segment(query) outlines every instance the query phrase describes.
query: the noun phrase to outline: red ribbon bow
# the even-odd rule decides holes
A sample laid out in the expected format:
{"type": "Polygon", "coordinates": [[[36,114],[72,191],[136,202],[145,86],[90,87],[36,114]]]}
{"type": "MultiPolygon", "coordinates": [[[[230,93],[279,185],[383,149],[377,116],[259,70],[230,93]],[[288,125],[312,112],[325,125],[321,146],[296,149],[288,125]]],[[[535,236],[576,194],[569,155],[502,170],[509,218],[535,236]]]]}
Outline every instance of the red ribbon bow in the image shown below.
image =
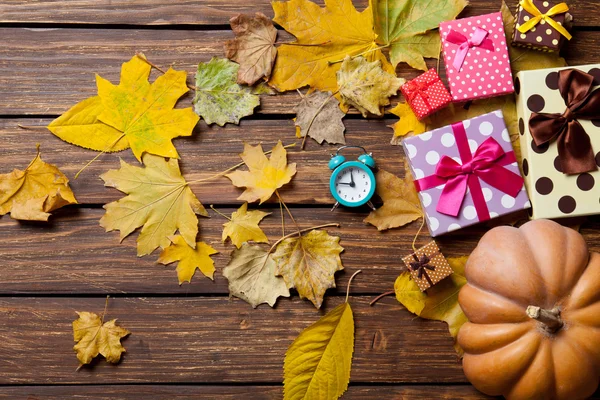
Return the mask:
{"type": "Polygon", "coordinates": [[[458,49],[456,51],[455,57],[453,61],[453,66],[459,73],[470,48],[477,47],[491,51],[495,51],[493,41],[487,37],[489,32],[477,26],[469,39],[460,33],[451,29],[445,39],[448,42],[459,45],[458,49]]]}
{"type": "Polygon", "coordinates": [[[462,164],[447,156],[441,158],[436,167],[435,174],[415,181],[417,190],[421,191],[441,185],[445,185],[436,208],[438,212],[456,217],[461,209],[462,203],[466,195],[467,185],[470,189],[475,208],[480,221],[489,220],[490,216],[480,183],[480,179],[495,188],[513,197],[517,196],[523,185],[524,180],[521,176],[503,167],[504,166],[516,162],[514,152],[505,152],[496,140],[492,137],[485,140],[477,149],[474,154],[471,154],[463,122],[452,124],[452,127],[462,164]]]}
{"type": "Polygon", "coordinates": [[[428,100],[429,96],[427,92],[426,92],[429,87],[440,79],[437,75],[428,80],[423,80],[416,78],[406,83],[406,88],[405,92],[407,93],[407,102],[412,103],[417,96],[420,96],[427,107],[432,108],[428,100]]]}
{"type": "Polygon", "coordinates": [[[594,90],[594,76],[576,69],[565,69],[558,72],[558,88],[566,106],[564,113],[532,113],[529,122],[530,132],[537,146],[556,140],[559,160],[563,174],[576,174],[596,170],[597,168],[594,155],[589,136],[578,120],[600,119],[600,90],[594,90]]]}

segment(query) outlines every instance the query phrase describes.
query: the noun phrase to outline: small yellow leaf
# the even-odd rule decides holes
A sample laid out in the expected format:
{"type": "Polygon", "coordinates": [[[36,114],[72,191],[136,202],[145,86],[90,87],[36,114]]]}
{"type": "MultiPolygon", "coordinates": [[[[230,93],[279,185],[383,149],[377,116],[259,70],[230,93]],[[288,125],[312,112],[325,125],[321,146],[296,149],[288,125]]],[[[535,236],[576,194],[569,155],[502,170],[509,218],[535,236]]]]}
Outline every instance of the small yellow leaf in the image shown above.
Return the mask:
{"type": "Polygon", "coordinates": [[[4,215],[10,212],[13,219],[47,221],[51,211],[69,204],[78,204],[68,184],[69,179],[54,165],[43,162],[38,148],[37,155],[25,170],[14,169],[11,173],[0,175],[0,215],[4,215]]]}
{"type": "Polygon", "coordinates": [[[208,279],[214,280],[213,276],[215,271],[214,262],[210,256],[218,253],[215,249],[203,242],[197,242],[194,248],[190,247],[182,236],[178,235],[171,238],[172,244],[162,251],[157,262],[166,265],[179,260],[179,262],[176,269],[179,283],[180,285],[187,281],[189,284],[197,269],[199,269],[208,279]]]}
{"type": "MultiPolygon", "coordinates": [[[[464,269],[468,256],[447,259],[454,272],[450,277],[443,280],[429,289],[426,294],[421,292],[416,283],[412,280],[409,272],[403,272],[397,279],[395,283],[394,288],[397,300],[409,311],[423,318],[442,321],[447,323],[451,335],[455,340],[461,327],[467,320],[458,303],[458,294],[460,290],[466,283],[464,269]]],[[[457,352],[462,356],[462,349],[455,345],[457,352]]]]}
{"type": "Polygon", "coordinates": [[[413,184],[410,172],[405,172],[405,178],[401,179],[393,174],[379,168],[376,174],[376,179],[377,183],[376,190],[377,195],[383,200],[383,205],[376,210],[371,212],[364,221],[373,225],[380,231],[403,226],[419,218],[423,218],[423,212],[421,208],[419,199],[413,184]]]}
{"type": "Polygon", "coordinates": [[[188,245],[195,248],[198,229],[198,221],[196,214],[204,216],[208,215],[201,203],[193,193],[182,176],[176,159],[171,159],[167,162],[163,157],[145,154],[143,160],[145,167],[132,166],[121,160],[121,169],[111,170],[101,175],[106,186],[115,188],[128,195],[119,200],[105,205],[106,212],[99,224],[108,231],[119,230],[121,241],[139,227],[142,229],[137,241],[138,256],[149,254],[158,247],[165,248],[171,244],[170,237],[178,230],[188,245]]]}
{"type": "Polygon", "coordinates": [[[296,37],[296,43],[279,45],[277,57],[269,83],[280,91],[292,90],[306,86],[323,91],[337,91],[336,72],[346,55],[353,56],[364,54],[369,61],[380,60],[385,71],[394,73],[394,69],[385,57],[375,42],[376,36],[373,30],[373,14],[370,6],[361,12],[356,11],[351,0],[326,0],[324,9],[310,0],[292,0],[288,1],[273,1],[272,6],[275,14],[274,21],[296,37]]]}
{"type": "Polygon", "coordinates": [[[264,249],[256,245],[251,245],[244,243],[239,250],[237,249],[232,252],[230,262],[223,270],[223,275],[229,282],[229,288],[230,294],[242,299],[247,302],[254,308],[263,303],[266,303],[273,307],[280,296],[286,297],[290,296],[289,290],[282,278],[275,275],[275,263],[269,253],[264,249]]]}
{"type": "Polygon", "coordinates": [[[368,62],[365,58],[361,57],[351,58],[347,55],[337,73],[337,80],[339,88],[339,92],[342,98],[342,106],[347,106],[351,105],[358,109],[365,118],[368,112],[377,115],[382,115],[381,107],[390,104],[389,97],[395,95],[405,80],[383,70],[379,61],[368,62]]]}
{"type": "Polygon", "coordinates": [[[268,239],[262,230],[258,225],[263,218],[271,214],[257,210],[247,211],[248,203],[244,203],[238,210],[232,213],[231,220],[223,225],[224,229],[222,235],[222,241],[225,242],[228,237],[229,237],[234,245],[239,249],[244,242],[253,241],[259,243],[268,243],[268,239]]]}
{"type": "Polygon", "coordinates": [[[278,245],[273,255],[276,265],[276,274],[282,276],[289,288],[296,288],[301,298],[307,298],[319,309],[322,304],[326,289],[335,287],[335,281],[334,276],[335,272],[343,269],[340,254],[344,249],[339,244],[340,238],[333,236],[322,230],[313,230],[300,237],[291,237],[284,240],[278,245]]]}
{"type": "Polygon", "coordinates": [[[87,312],[77,312],[79,318],[72,323],[73,327],[74,341],[78,343],[72,348],[76,351],[78,360],[82,364],[88,364],[99,354],[103,355],[108,362],[113,363],[120,362],[121,354],[127,350],[122,345],[120,340],[131,333],[129,331],[116,325],[116,319],[103,323],[102,319],[95,313],[87,312]]]}
{"type": "Polygon", "coordinates": [[[423,133],[426,129],[426,125],[420,121],[419,121],[408,103],[398,103],[395,107],[390,110],[391,113],[400,117],[400,120],[391,126],[394,131],[394,136],[404,136],[411,132],[415,135],[423,133]]]}
{"type": "Polygon", "coordinates": [[[259,199],[261,204],[269,199],[277,189],[290,182],[296,171],[296,163],[287,164],[287,152],[279,140],[277,144],[273,149],[270,159],[265,155],[261,145],[253,146],[245,144],[244,152],[239,155],[248,167],[249,171],[236,171],[226,175],[236,187],[246,187],[246,190],[238,198],[238,200],[253,202],[259,199]]]}
{"type": "Polygon", "coordinates": [[[301,333],[287,350],[284,363],[284,400],[336,400],[347,390],[349,381],[354,347],[354,320],[352,310],[348,303],[343,303],[335,308],[301,333]]]}

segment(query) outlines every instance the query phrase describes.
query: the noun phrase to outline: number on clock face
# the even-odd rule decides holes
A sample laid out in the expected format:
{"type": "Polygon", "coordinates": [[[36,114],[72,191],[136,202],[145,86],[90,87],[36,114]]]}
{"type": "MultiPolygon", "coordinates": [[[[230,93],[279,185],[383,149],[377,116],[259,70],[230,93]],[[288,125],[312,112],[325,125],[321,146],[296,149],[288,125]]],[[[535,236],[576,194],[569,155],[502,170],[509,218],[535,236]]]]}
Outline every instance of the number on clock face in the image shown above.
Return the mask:
{"type": "Polygon", "coordinates": [[[338,196],[348,202],[358,202],[364,199],[369,194],[372,183],[369,175],[361,169],[356,167],[347,167],[340,171],[336,178],[335,187],[338,196]]]}

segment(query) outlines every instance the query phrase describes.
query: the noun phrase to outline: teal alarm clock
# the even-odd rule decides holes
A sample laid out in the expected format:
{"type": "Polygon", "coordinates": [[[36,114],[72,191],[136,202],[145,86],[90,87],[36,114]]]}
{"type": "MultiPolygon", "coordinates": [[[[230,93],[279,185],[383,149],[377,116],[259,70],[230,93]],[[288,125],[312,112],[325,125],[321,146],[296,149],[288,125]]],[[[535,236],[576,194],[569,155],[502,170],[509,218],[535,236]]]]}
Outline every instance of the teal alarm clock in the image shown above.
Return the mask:
{"type": "Polygon", "coordinates": [[[371,154],[366,152],[364,148],[360,146],[343,146],[338,149],[335,155],[332,156],[329,162],[329,168],[333,171],[330,180],[330,190],[336,202],[332,209],[333,212],[340,204],[347,207],[358,207],[366,204],[374,210],[376,209],[370,201],[375,192],[376,186],[376,180],[373,171],[375,167],[375,162],[371,154]],[[356,148],[361,149],[363,153],[357,157],[357,161],[346,161],[345,157],[339,153],[343,150],[349,148],[356,148]]]}

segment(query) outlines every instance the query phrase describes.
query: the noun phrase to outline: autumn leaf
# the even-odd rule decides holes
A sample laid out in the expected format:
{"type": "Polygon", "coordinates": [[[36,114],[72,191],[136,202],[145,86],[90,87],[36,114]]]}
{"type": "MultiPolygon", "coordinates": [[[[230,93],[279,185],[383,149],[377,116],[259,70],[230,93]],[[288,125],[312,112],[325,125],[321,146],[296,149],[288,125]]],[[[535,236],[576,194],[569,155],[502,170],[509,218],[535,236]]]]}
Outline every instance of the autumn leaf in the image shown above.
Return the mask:
{"type": "MultiPolygon", "coordinates": [[[[460,328],[467,320],[458,303],[458,293],[466,281],[464,269],[468,256],[455,258],[448,258],[448,261],[454,272],[449,278],[443,280],[429,289],[425,293],[421,292],[416,283],[411,277],[410,272],[406,271],[400,274],[395,283],[394,288],[397,300],[412,313],[426,319],[437,320],[447,322],[451,336],[455,339],[460,328]]],[[[462,349],[455,343],[455,350],[462,356],[462,349]]]]}
{"type": "Polygon", "coordinates": [[[426,125],[420,121],[418,119],[408,103],[398,103],[395,107],[390,110],[391,113],[400,117],[400,120],[391,126],[394,131],[394,136],[404,136],[411,132],[415,135],[423,133],[426,129],[426,125]]]}
{"type": "Polygon", "coordinates": [[[24,170],[15,169],[10,173],[0,175],[0,215],[4,215],[10,212],[13,219],[26,220],[47,221],[50,216],[50,212],[69,204],[78,204],[68,184],[69,180],[56,166],[42,161],[38,147],[36,156],[24,170]]]}
{"type": "Polygon", "coordinates": [[[277,31],[268,17],[258,11],[254,17],[247,15],[240,14],[230,19],[230,24],[236,38],[225,43],[225,50],[227,58],[241,64],[237,74],[237,83],[241,84],[252,85],[257,82],[260,78],[270,76],[272,68],[277,52],[275,45],[277,35],[277,31]]]}
{"type": "Polygon", "coordinates": [[[354,347],[354,320],[352,310],[349,304],[345,302],[332,310],[315,323],[302,331],[287,350],[284,362],[284,400],[299,400],[308,399],[331,400],[337,399],[347,390],[349,381],[354,347]]]}
{"type": "Polygon", "coordinates": [[[395,95],[400,87],[406,81],[381,69],[381,61],[368,62],[365,58],[361,57],[351,58],[348,55],[344,60],[339,71],[337,73],[337,80],[339,87],[339,92],[342,98],[342,106],[345,107],[351,105],[358,109],[365,118],[368,112],[377,115],[382,115],[381,107],[390,104],[389,97],[395,95]]]}
{"type": "Polygon", "coordinates": [[[270,81],[270,84],[280,91],[292,90],[306,86],[325,91],[335,92],[337,88],[336,72],[340,67],[340,62],[347,56],[365,55],[369,61],[381,61],[383,69],[390,73],[394,73],[394,69],[382,53],[375,41],[376,35],[373,29],[373,14],[370,6],[361,12],[356,11],[350,0],[326,0],[324,8],[308,0],[291,0],[286,2],[280,1],[271,2],[275,14],[274,21],[297,38],[295,43],[281,45],[278,49],[278,54],[270,81]]]}
{"type": "Polygon", "coordinates": [[[383,205],[368,215],[364,222],[372,224],[380,231],[403,226],[413,221],[424,217],[416,190],[412,181],[410,172],[406,171],[404,180],[384,170],[379,169],[376,174],[376,179],[377,183],[376,190],[377,195],[383,200],[383,205]]]}
{"type": "Polygon", "coordinates": [[[322,304],[326,289],[335,287],[335,281],[334,276],[335,272],[343,269],[340,254],[344,249],[339,244],[340,238],[333,236],[322,230],[312,230],[305,235],[291,237],[284,240],[277,246],[273,254],[273,258],[276,263],[276,274],[283,277],[288,288],[296,288],[301,298],[307,298],[319,309],[322,304]]]}
{"type": "Polygon", "coordinates": [[[252,245],[245,243],[238,249],[234,250],[231,254],[231,258],[228,264],[223,270],[223,275],[229,282],[229,288],[230,294],[242,299],[247,302],[254,308],[263,303],[266,303],[273,307],[280,296],[289,297],[290,293],[283,279],[275,275],[275,263],[269,253],[264,249],[257,245],[252,245]]]}
{"type": "Polygon", "coordinates": [[[216,123],[220,126],[230,123],[239,124],[240,118],[253,114],[254,110],[260,103],[259,96],[252,93],[252,88],[245,86],[241,86],[235,81],[240,66],[231,61],[214,57],[207,63],[199,63],[196,78],[196,94],[193,101],[196,113],[202,117],[208,124],[216,123]]]}
{"type": "Polygon", "coordinates": [[[197,242],[194,248],[189,246],[182,236],[178,235],[169,239],[173,242],[162,251],[157,262],[166,265],[174,262],[179,261],[176,269],[179,283],[180,285],[187,281],[189,284],[197,269],[198,269],[209,279],[214,280],[213,276],[215,271],[214,262],[210,256],[218,253],[214,248],[203,242],[197,242]]]}
{"type": "Polygon", "coordinates": [[[129,331],[116,325],[116,318],[104,323],[101,317],[94,313],[90,312],[77,312],[79,318],[72,323],[73,327],[74,341],[78,343],[72,348],[76,351],[79,362],[84,365],[90,363],[92,359],[101,354],[109,363],[119,363],[122,353],[126,351],[119,340],[131,333],[129,331]]]}
{"type": "Polygon", "coordinates": [[[454,19],[469,3],[465,0],[372,0],[374,24],[374,29],[377,36],[377,43],[389,48],[391,62],[394,67],[401,62],[405,62],[415,69],[427,70],[424,58],[438,58],[440,50],[440,41],[438,32],[428,32],[439,27],[440,22],[454,19]]]}
{"type": "Polygon", "coordinates": [[[222,235],[222,241],[225,242],[228,237],[229,237],[234,245],[239,249],[245,241],[246,242],[253,241],[259,243],[268,243],[268,239],[262,230],[258,225],[263,218],[271,214],[259,210],[247,211],[248,203],[244,203],[238,210],[232,213],[230,221],[224,224],[224,229],[222,235]]]}
{"type": "Polygon", "coordinates": [[[178,153],[170,140],[179,136],[190,136],[199,119],[191,108],[181,109],[173,109],[178,99],[188,91],[185,71],[176,71],[170,68],[165,74],[158,77],[151,85],[148,81],[151,67],[139,54],[122,65],[120,82],[118,86],[97,75],[96,79],[98,91],[98,96],[80,102],[49,125],[48,129],[60,138],[72,144],[98,151],[118,151],[130,147],[139,162],[145,152],[166,157],[178,158],[178,153]]]}
{"type": "Polygon", "coordinates": [[[133,166],[121,160],[120,169],[109,171],[101,175],[106,186],[115,188],[128,195],[119,200],[105,205],[106,212],[99,224],[108,231],[119,230],[121,241],[139,227],[143,227],[137,241],[137,250],[138,256],[148,255],[158,247],[165,248],[172,242],[169,238],[178,230],[187,244],[192,247],[196,247],[196,236],[198,232],[198,220],[196,215],[208,216],[207,212],[191,190],[180,172],[177,160],[173,159],[167,160],[147,153],[143,158],[144,167],[133,166]]]}
{"type": "Polygon", "coordinates": [[[303,97],[301,101],[294,110],[297,115],[295,120],[295,124],[299,129],[299,137],[304,137],[307,135],[312,138],[320,144],[324,143],[322,142],[345,144],[345,139],[344,135],[345,127],[341,119],[346,115],[340,109],[338,100],[329,92],[315,91],[303,97]]]}
{"type": "Polygon", "coordinates": [[[246,189],[238,198],[238,200],[253,202],[259,199],[261,204],[269,199],[277,189],[290,182],[296,171],[296,163],[287,164],[287,152],[279,140],[277,144],[273,149],[270,160],[265,155],[261,145],[253,146],[245,144],[243,153],[240,156],[249,169],[249,171],[236,171],[226,175],[232,182],[234,186],[241,187],[246,187],[246,189]]]}

